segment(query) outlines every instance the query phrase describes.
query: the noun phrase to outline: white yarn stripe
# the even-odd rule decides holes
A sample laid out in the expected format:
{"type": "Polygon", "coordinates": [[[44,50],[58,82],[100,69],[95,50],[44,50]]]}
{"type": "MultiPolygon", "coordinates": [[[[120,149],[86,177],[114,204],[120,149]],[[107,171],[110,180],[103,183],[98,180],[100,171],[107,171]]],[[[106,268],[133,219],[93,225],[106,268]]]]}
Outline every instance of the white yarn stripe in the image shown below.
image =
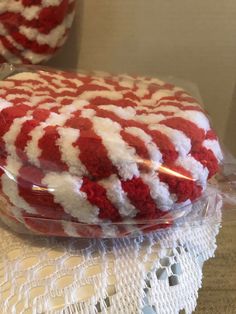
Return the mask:
{"type": "Polygon", "coordinates": [[[136,110],[134,108],[130,107],[123,108],[118,106],[112,105],[104,105],[98,107],[100,108],[109,111],[115,114],[119,117],[126,120],[134,118],[136,114],[136,110]]]}
{"type": "Polygon", "coordinates": [[[14,94],[10,94],[8,95],[4,98],[8,101],[15,100],[13,99],[19,98],[23,98],[28,100],[29,98],[29,96],[25,94],[26,95],[14,94]]]}
{"type": "Polygon", "coordinates": [[[22,56],[28,60],[33,64],[38,64],[42,62],[43,61],[48,61],[46,60],[50,59],[51,55],[49,54],[39,54],[35,53],[30,50],[25,50],[22,52],[22,56]]]}
{"type": "Polygon", "coordinates": [[[27,144],[25,151],[30,162],[37,166],[40,166],[40,163],[38,159],[40,157],[42,150],[38,147],[38,143],[40,139],[44,136],[45,133],[44,128],[48,126],[53,126],[57,125],[60,126],[64,125],[64,124],[69,117],[69,115],[60,115],[53,112],[51,112],[49,118],[44,122],[40,123],[40,125],[36,127],[31,131],[29,135],[31,139],[27,144]]]}
{"type": "Polygon", "coordinates": [[[153,94],[152,93],[151,100],[154,102],[160,101],[162,98],[166,97],[170,97],[175,95],[175,92],[174,91],[166,90],[160,89],[162,90],[159,90],[153,94]]]}
{"type": "Polygon", "coordinates": [[[92,109],[84,109],[81,113],[81,117],[90,119],[95,116],[95,111],[92,109]]]}
{"type": "Polygon", "coordinates": [[[170,104],[173,104],[176,108],[175,103],[180,103],[182,105],[186,107],[186,106],[191,107],[196,107],[196,106],[200,108],[201,110],[201,108],[198,103],[192,103],[191,101],[191,103],[184,101],[178,102],[180,101],[174,100],[163,100],[158,103],[158,109],[159,107],[163,107],[165,108],[172,105],[170,104]]]}
{"type": "Polygon", "coordinates": [[[99,181],[99,185],[103,186],[106,190],[106,194],[108,198],[114,206],[118,209],[121,216],[124,217],[135,217],[137,213],[137,212],[136,208],[132,205],[127,196],[127,195],[122,188],[120,180],[119,180],[115,174],[104,180],[99,181]]]}
{"type": "Polygon", "coordinates": [[[4,99],[0,98],[0,105],[1,103],[0,108],[0,112],[5,109],[11,107],[13,107],[12,103],[9,102],[4,99]]]}
{"type": "Polygon", "coordinates": [[[42,7],[34,5],[33,5],[29,7],[23,7],[23,10],[18,12],[27,20],[30,21],[34,19],[39,17],[39,14],[42,9],[42,7]]]}
{"type": "Polygon", "coordinates": [[[7,31],[3,24],[0,22],[0,35],[6,36],[7,35],[7,31]]]}
{"type": "Polygon", "coordinates": [[[59,111],[61,114],[65,114],[72,113],[78,110],[82,110],[84,107],[85,106],[89,104],[89,102],[88,101],[77,99],[79,100],[74,100],[71,105],[62,106],[59,111]]]}
{"type": "Polygon", "coordinates": [[[6,12],[6,11],[11,12],[18,13],[23,11],[24,9],[24,7],[20,1],[0,1],[0,14],[6,12]]]}
{"type": "MultiPolygon", "coordinates": [[[[141,98],[148,94],[148,92],[146,88],[140,88],[135,91],[134,92],[135,95],[141,98]]],[[[142,102],[143,104],[143,101],[142,102]]]]}
{"type": "Polygon", "coordinates": [[[222,162],[223,160],[223,156],[221,148],[219,143],[218,140],[212,140],[208,139],[203,142],[203,147],[204,147],[211,150],[215,156],[217,158],[218,162],[222,162]]]}
{"type": "Polygon", "coordinates": [[[35,209],[28,204],[24,199],[20,197],[18,191],[18,187],[16,179],[18,177],[19,171],[22,165],[19,161],[17,161],[9,156],[8,155],[7,162],[7,163],[5,167],[5,172],[2,176],[1,178],[2,184],[2,190],[4,194],[8,197],[11,203],[15,206],[23,209],[27,212],[31,214],[35,214],[37,213],[35,209]]]}
{"type": "Polygon", "coordinates": [[[38,109],[45,109],[50,110],[52,108],[60,106],[56,103],[50,102],[49,103],[45,103],[38,105],[38,109]]]}
{"type": "Polygon", "coordinates": [[[84,91],[80,96],[81,99],[87,100],[91,100],[98,97],[107,98],[111,100],[119,100],[123,98],[122,93],[115,91],[84,91]]]}
{"type": "Polygon", "coordinates": [[[115,89],[115,87],[105,82],[104,79],[98,77],[98,78],[92,80],[91,82],[92,86],[93,84],[101,87],[107,88],[111,91],[114,91],[115,89]]]}
{"type": "MultiPolygon", "coordinates": [[[[80,80],[76,78],[62,78],[62,77],[57,75],[56,77],[55,75],[56,78],[52,80],[53,83],[60,86],[63,84],[63,85],[65,84],[61,82],[61,80],[65,80],[65,79],[74,84],[76,84],[76,86],[77,88],[84,85],[84,83],[80,80]]],[[[53,75],[52,77],[54,77],[53,75]]]]}
{"type": "Polygon", "coordinates": [[[158,174],[154,173],[149,173],[145,174],[142,174],[141,177],[145,184],[147,184],[150,190],[150,194],[152,198],[155,202],[157,207],[163,211],[167,211],[170,210],[176,200],[177,199],[175,195],[171,194],[170,194],[169,190],[168,185],[160,181],[158,177],[158,174]]]}
{"type": "Polygon", "coordinates": [[[177,113],[182,112],[182,110],[176,106],[172,105],[174,106],[168,105],[163,105],[163,104],[159,106],[154,109],[153,112],[158,113],[160,111],[170,112],[177,113]]]}
{"type": "MultiPolygon", "coordinates": [[[[186,101],[181,101],[181,104],[185,106],[198,106],[201,110],[202,108],[196,100],[196,102],[192,102],[190,103],[186,101]]],[[[191,97],[190,95],[189,97],[191,97]]]]}
{"type": "Polygon", "coordinates": [[[67,221],[61,221],[61,223],[65,233],[70,237],[77,237],[79,236],[77,231],[76,229],[71,222],[67,221]]]}
{"type": "Polygon", "coordinates": [[[128,80],[123,80],[119,81],[119,85],[122,87],[132,89],[134,88],[134,81],[132,80],[126,79],[128,80]]]}
{"type": "MultiPolygon", "coordinates": [[[[13,88],[15,86],[14,82],[9,81],[5,80],[0,80],[0,88],[3,88],[6,92],[8,88],[13,88]]],[[[0,100],[4,101],[4,99],[2,99],[0,100]]]]}
{"type": "Polygon", "coordinates": [[[156,145],[152,140],[151,136],[150,136],[143,131],[143,130],[136,127],[128,127],[124,130],[128,133],[137,137],[144,142],[145,145],[150,155],[150,161],[152,165],[153,170],[157,170],[159,167],[160,163],[162,163],[163,162],[162,155],[159,149],[156,145]]]}
{"type": "MultiPolygon", "coordinates": [[[[55,6],[59,6],[61,4],[62,0],[42,0],[42,6],[44,7],[55,6]]],[[[70,3],[72,2],[71,0],[70,3]]]]}
{"type": "Polygon", "coordinates": [[[79,177],[73,176],[66,172],[58,173],[51,172],[46,174],[42,181],[50,190],[52,195],[54,196],[54,200],[58,203],[64,208],[65,212],[76,218],[80,221],[86,223],[99,223],[98,213],[99,215],[99,209],[91,204],[87,199],[86,193],[80,191],[83,181],[79,177]]]}
{"type": "Polygon", "coordinates": [[[180,157],[176,160],[175,164],[182,167],[187,170],[191,173],[193,179],[196,180],[196,183],[199,184],[205,189],[209,172],[207,168],[205,167],[198,161],[193,157],[192,156],[189,156],[185,157],[180,157]]]}
{"type": "Polygon", "coordinates": [[[103,233],[104,236],[112,238],[116,238],[118,233],[118,227],[115,225],[113,225],[109,223],[107,224],[102,224],[101,226],[103,233]]]}
{"type": "MultiPolygon", "coordinates": [[[[23,93],[23,95],[27,93],[27,92],[33,93],[33,88],[27,85],[28,86],[23,86],[24,85],[20,86],[16,86],[14,89],[14,93],[16,93],[17,91],[22,95],[23,93]],[[25,91],[26,93],[24,93],[25,91]]],[[[13,82],[10,83],[14,84],[13,82]]]]}
{"type": "Polygon", "coordinates": [[[188,120],[192,122],[199,128],[201,128],[206,131],[210,130],[210,126],[209,122],[207,118],[203,113],[196,111],[189,110],[191,111],[185,110],[187,111],[182,111],[178,113],[174,114],[175,115],[172,117],[177,117],[182,118],[188,120]]]}
{"type": "Polygon", "coordinates": [[[19,118],[14,119],[14,120],[8,132],[4,134],[3,139],[5,141],[6,145],[6,150],[8,153],[9,154],[15,157],[17,156],[16,151],[15,141],[21,130],[21,128],[24,122],[28,120],[30,120],[33,118],[30,116],[27,117],[19,118]]]}
{"type": "Polygon", "coordinates": [[[71,128],[67,128],[59,127],[58,130],[60,137],[57,141],[57,143],[60,148],[61,156],[61,160],[62,160],[67,164],[69,168],[69,172],[74,175],[78,175],[80,177],[88,175],[88,172],[86,168],[82,163],[79,158],[80,151],[78,147],[79,146],[73,146],[77,139],[79,138],[80,134],[79,130],[71,128]]]}
{"type": "Polygon", "coordinates": [[[175,130],[164,125],[152,125],[151,127],[150,125],[150,130],[157,130],[168,137],[169,139],[173,144],[176,150],[182,158],[183,157],[187,155],[188,155],[191,149],[191,141],[182,131],[176,130],[175,130]]]}
{"type": "MultiPolygon", "coordinates": [[[[47,83],[38,73],[30,72],[21,72],[23,73],[19,73],[15,74],[9,78],[12,81],[23,81],[34,80],[38,82],[38,86],[39,85],[47,83]]],[[[29,86],[28,83],[27,86],[29,86]]],[[[32,86],[35,87],[35,85],[32,86]]]]}
{"type": "MultiPolygon", "coordinates": [[[[39,69],[38,73],[44,75],[51,77],[53,80],[51,81],[57,80],[61,82],[61,80],[64,80],[65,79],[63,75],[63,72],[61,71],[57,71],[56,73],[44,70],[42,70],[40,71],[39,69]]],[[[44,79],[45,81],[47,80],[45,79],[44,79]]],[[[58,84],[61,85],[61,84],[62,83],[58,84]]],[[[70,78],[69,80],[71,80],[70,78]]]]}
{"type": "Polygon", "coordinates": [[[36,96],[35,94],[31,97],[30,98],[30,103],[32,107],[36,107],[39,103],[47,100],[49,95],[50,94],[43,96],[36,96]]]}
{"type": "Polygon", "coordinates": [[[91,120],[93,123],[94,132],[101,137],[103,143],[107,150],[109,159],[111,160],[113,164],[118,170],[121,177],[126,180],[131,179],[135,176],[138,176],[139,174],[137,163],[137,157],[133,148],[129,147],[127,143],[124,141],[120,135],[121,128],[119,124],[107,118],[93,117],[91,120]],[[107,136],[109,133],[109,137],[107,136]]]}

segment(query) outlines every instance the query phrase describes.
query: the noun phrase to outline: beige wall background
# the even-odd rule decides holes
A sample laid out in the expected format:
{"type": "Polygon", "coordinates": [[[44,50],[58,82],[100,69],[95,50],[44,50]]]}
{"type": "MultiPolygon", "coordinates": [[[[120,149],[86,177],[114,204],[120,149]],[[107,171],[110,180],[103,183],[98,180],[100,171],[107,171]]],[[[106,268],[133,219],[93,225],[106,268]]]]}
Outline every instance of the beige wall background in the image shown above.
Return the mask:
{"type": "Polygon", "coordinates": [[[127,72],[137,74],[144,74],[156,76],[161,75],[172,75],[196,83],[199,89],[206,107],[212,118],[215,128],[231,149],[236,155],[236,95],[234,91],[236,80],[236,0],[77,0],[77,10],[75,22],[69,40],[65,46],[49,64],[55,66],[73,69],[78,68],[89,70],[99,70],[115,72],[127,72]]]}

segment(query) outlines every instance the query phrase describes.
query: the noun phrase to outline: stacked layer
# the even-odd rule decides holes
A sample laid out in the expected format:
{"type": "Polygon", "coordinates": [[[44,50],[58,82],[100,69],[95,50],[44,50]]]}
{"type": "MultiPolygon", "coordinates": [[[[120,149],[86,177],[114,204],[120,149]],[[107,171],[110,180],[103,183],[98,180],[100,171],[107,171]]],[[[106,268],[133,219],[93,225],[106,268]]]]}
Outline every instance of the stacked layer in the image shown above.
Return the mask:
{"type": "Polygon", "coordinates": [[[17,64],[20,63],[31,63],[36,64],[47,60],[64,44],[73,21],[75,5],[75,0],[0,0],[0,63],[7,61],[17,64]]]}
{"type": "Polygon", "coordinates": [[[189,206],[200,197],[206,188],[207,180],[217,172],[222,156],[217,137],[210,127],[208,120],[197,101],[181,89],[156,79],[140,77],[77,74],[39,70],[35,72],[25,72],[13,75],[0,82],[0,111],[1,193],[3,200],[9,205],[4,207],[4,215],[13,216],[15,222],[20,221],[28,228],[40,233],[73,236],[100,236],[129,234],[131,229],[149,231],[172,223],[176,211],[183,207],[189,206]]]}

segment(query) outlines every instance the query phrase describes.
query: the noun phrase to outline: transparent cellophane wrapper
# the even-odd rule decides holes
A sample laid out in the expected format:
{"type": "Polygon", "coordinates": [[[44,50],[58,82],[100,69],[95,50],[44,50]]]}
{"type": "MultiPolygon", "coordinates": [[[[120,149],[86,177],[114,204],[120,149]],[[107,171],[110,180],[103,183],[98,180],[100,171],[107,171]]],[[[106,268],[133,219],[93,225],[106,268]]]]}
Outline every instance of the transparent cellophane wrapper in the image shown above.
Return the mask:
{"type": "MultiPolygon", "coordinates": [[[[24,217],[17,217],[7,212],[8,205],[2,198],[1,218],[11,229],[1,225],[2,251],[0,262],[0,302],[2,313],[78,313],[84,314],[91,313],[115,313],[120,314],[141,313],[180,314],[183,310],[187,314],[193,313],[197,305],[198,290],[201,286],[203,262],[214,256],[216,245],[216,239],[220,226],[222,210],[229,211],[227,217],[233,217],[233,211],[235,207],[235,160],[226,152],[224,161],[221,165],[221,172],[212,178],[202,196],[189,204],[180,204],[167,212],[165,216],[156,220],[126,221],[114,223],[108,221],[103,223],[103,230],[108,230],[102,236],[113,239],[99,239],[101,235],[96,232],[102,225],[80,223],[73,221],[74,227],[80,233],[70,234],[76,238],[45,237],[45,235],[62,235],[55,232],[59,220],[50,218],[25,216],[44,228],[43,236],[31,236],[37,233],[25,227],[24,217]],[[129,231],[125,233],[117,233],[118,229],[129,231]],[[25,234],[11,233],[12,229],[25,234]],[[90,239],[77,239],[76,237],[90,237],[90,239]]],[[[1,72],[1,80],[17,72],[34,72],[44,68],[31,67],[22,68],[5,65],[1,72]]],[[[198,90],[195,85],[169,77],[164,79],[183,88],[200,100],[198,90]]],[[[7,166],[0,169],[9,175],[14,182],[16,176],[7,166]]],[[[38,185],[35,190],[41,195],[42,186],[38,185]]],[[[179,173],[172,173],[173,179],[179,173]]]]}
{"type": "MultiPolygon", "coordinates": [[[[158,217],[150,218],[144,215],[133,218],[128,216],[111,220],[107,217],[95,222],[87,221],[80,221],[77,216],[69,215],[66,211],[58,218],[55,203],[53,208],[46,208],[45,215],[42,211],[32,213],[17,206],[16,199],[14,204],[10,204],[8,198],[9,194],[2,187],[0,198],[0,202],[1,220],[11,228],[17,232],[51,236],[70,237],[95,238],[133,237],[159,230],[189,226],[198,226],[207,221],[220,222],[221,216],[221,210],[223,199],[228,204],[227,208],[235,206],[235,162],[233,158],[231,162],[221,162],[220,167],[220,173],[209,180],[203,190],[194,201],[186,200],[182,202],[175,201],[167,210],[165,208],[166,204],[162,204],[163,209],[158,217]]],[[[53,157],[49,157],[48,160],[41,160],[42,169],[38,166],[39,171],[43,171],[44,175],[53,170],[53,175],[59,180],[61,180],[60,184],[51,185],[39,184],[38,180],[34,181],[34,177],[19,178],[19,173],[14,173],[14,167],[7,167],[8,163],[2,163],[1,168],[4,178],[10,182],[8,186],[9,189],[17,187],[19,190],[27,188],[31,195],[30,200],[37,206],[37,200],[43,200],[46,194],[56,195],[58,186],[60,190],[65,184],[65,192],[68,181],[63,182],[63,176],[60,178],[61,173],[65,174],[54,165],[53,157]]],[[[190,183],[195,185],[195,179],[176,169],[166,167],[164,164],[154,162],[153,160],[147,160],[133,155],[134,160],[123,160],[128,164],[127,168],[131,167],[134,162],[141,168],[143,172],[152,171],[161,175],[162,173],[170,180],[183,180],[186,184],[190,183]]],[[[46,68],[31,66],[24,67],[5,64],[1,67],[0,77],[3,83],[8,78],[22,73],[33,74],[37,73],[61,75],[61,72],[46,68]]],[[[197,88],[193,84],[184,82],[168,76],[165,80],[180,86],[182,85],[189,93],[187,97],[192,94],[201,102],[197,88]]],[[[110,78],[109,74],[99,72],[89,73],[81,71],[79,73],[81,79],[93,75],[93,80],[101,78],[110,78]]],[[[139,83],[140,77],[132,78],[126,75],[118,76],[122,81],[124,86],[128,86],[131,79],[139,83]]],[[[92,135],[88,131],[88,137],[85,136],[86,143],[90,145],[97,144],[92,135]]],[[[107,136],[107,146],[112,145],[118,145],[115,138],[107,136]]],[[[101,183],[96,177],[90,176],[89,179],[92,185],[101,183]]],[[[78,201],[78,208],[75,204],[73,210],[78,212],[85,209],[80,207],[78,201]]],[[[103,201],[110,202],[102,190],[103,201]]],[[[73,75],[65,79],[74,80],[73,85],[77,79],[73,75]]],[[[22,167],[31,167],[30,161],[25,161],[26,165],[22,167]]],[[[80,180],[79,177],[74,176],[72,180],[80,180]]],[[[106,193],[109,194],[109,185],[106,189],[106,193]]],[[[2,151],[2,157],[4,161],[4,151],[2,151]]],[[[61,211],[61,203],[57,208],[61,211]]],[[[6,157],[11,159],[11,153],[6,157]]],[[[81,194],[78,190],[78,198],[81,194]]],[[[66,91],[63,97],[66,98],[66,91]]]]}
{"type": "Polygon", "coordinates": [[[74,19],[76,0],[62,0],[56,1],[52,0],[44,1],[24,0],[20,1],[10,0],[0,0],[0,63],[6,62],[10,62],[14,64],[38,64],[46,62],[48,60],[63,46],[67,39],[74,19]]]}

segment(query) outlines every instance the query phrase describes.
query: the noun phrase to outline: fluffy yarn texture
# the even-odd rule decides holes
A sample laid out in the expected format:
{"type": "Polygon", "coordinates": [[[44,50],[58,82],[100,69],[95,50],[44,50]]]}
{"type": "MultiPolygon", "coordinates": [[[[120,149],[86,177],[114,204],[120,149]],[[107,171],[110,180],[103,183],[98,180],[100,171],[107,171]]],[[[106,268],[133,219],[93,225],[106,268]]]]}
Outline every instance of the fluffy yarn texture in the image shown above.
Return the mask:
{"type": "Polygon", "coordinates": [[[15,64],[28,63],[37,64],[47,60],[64,44],[73,21],[74,16],[75,0],[0,0],[0,63],[8,61],[15,64]]]}
{"type": "Polygon", "coordinates": [[[25,72],[13,75],[0,82],[0,127],[1,179],[0,184],[2,199],[7,203],[5,214],[15,221],[19,221],[32,230],[41,234],[68,236],[122,236],[137,232],[146,232],[171,225],[174,221],[176,213],[181,207],[190,209],[195,200],[199,199],[206,188],[208,179],[215,174],[222,159],[222,155],[216,135],[211,129],[207,118],[197,101],[180,88],[155,79],[141,77],[75,74],[71,73],[39,70],[35,72],[25,72]]]}

